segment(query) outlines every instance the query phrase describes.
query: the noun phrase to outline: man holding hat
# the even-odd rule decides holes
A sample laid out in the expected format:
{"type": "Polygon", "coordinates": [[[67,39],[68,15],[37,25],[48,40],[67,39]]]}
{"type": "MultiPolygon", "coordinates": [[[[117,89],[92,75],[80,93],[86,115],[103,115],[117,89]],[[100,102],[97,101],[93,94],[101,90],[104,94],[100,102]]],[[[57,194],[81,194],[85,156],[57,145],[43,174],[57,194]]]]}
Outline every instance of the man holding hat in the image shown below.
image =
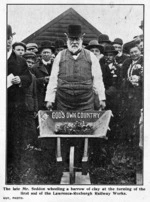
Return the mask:
{"type": "Polygon", "coordinates": [[[67,39],[67,49],[63,50],[64,51],[59,52],[55,59],[53,66],[52,72],[49,83],[47,89],[45,101],[47,101],[47,107],[48,109],[52,108],[56,97],[57,105],[57,109],[62,110],[94,110],[94,91],[98,95],[99,101],[99,107],[103,109],[105,108],[105,90],[103,82],[101,69],[98,61],[94,54],[87,50],[82,48],[83,38],[82,30],[80,25],[69,25],[67,34],[65,34],[67,39]]]}
{"type": "MultiPolygon", "coordinates": [[[[7,166],[10,166],[13,161],[13,164],[15,160],[15,156],[18,155],[17,151],[19,150],[19,155],[22,148],[23,136],[22,136],[24,128],[25,123],[24,122],[24,117],[26,113],[25,108],[26,108],[25,101],[25,95],[24,91],[30,86],[32,79],[32,78],[28,70],[27,65],[25,59],[24,59],[16,54],[12,48],[12,44],[13,38],[14,33],[12,33],[12,29],[10,25],[7,25],[7,78],[7,83],[8,87],[7,88],[7,166]]],[[[7,173],[7,182],[11,181],[11,180],[8,175],[10,173],[7,173]]]]}
{"type": "Polygon", "coordinates": [[[129,57],[127,55],[123,53],[123,40],[120,38],[116,38],[112,43],[116,51],[118,51],[118,53],[115,57],[114,59],[116,63],[119,67],[122,67],[123,62],[129,57]]]}
{"type": "Polygon", "coordinates": [[[26,51],[26,45],[22,42],[16,42],[12,45],[13,49],[17,55],[23,56],[26,51]]]}
{"type": "Polygon", "coordinates": [[[38,102],[39,110],[44,110],[45,108],[45,100],[44,102],[46,89],[49,79],[50,74],[51,75],[52,66],[53,62],[52,63],[51,57],[54,51],[55,50],[50,41],[43,41],[40,46],[39,49],[39,51],[41,55],[41,60],[34,65],[32,69],[32,73],[36,76],[37,80],[37,86],[38,102]]]}

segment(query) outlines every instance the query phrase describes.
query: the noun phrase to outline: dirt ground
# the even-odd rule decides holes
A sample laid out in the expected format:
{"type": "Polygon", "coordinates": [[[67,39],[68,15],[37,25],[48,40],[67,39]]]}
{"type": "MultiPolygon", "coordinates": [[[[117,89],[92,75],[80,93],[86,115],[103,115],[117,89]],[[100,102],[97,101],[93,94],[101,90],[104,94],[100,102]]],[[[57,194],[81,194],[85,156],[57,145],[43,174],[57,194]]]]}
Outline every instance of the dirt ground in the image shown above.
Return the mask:
{"type": "MultiPolygon", "coordinates": [[[[90,152],[89,160],[89,164],[88,168],[90,175],[91,183],[99,185],[132,185],[136,184],[136,170],[142,170],[142,163],[143,165],[142,156],[143,156],[141,148],[136,147],[131,143],[119,140],[111,140],[96,142],[101,146],[97,147],[94,142],[94,149],[89,148],[89,154],[90,152]]],[[[55,154],[47,149],[28,147],[19,151],[16,148],[16,153],[14,161],[8,166],[7,171],[7,184],[39,185],[59,184],[61,178],[62,172],[59,166],[56,162],[55,158],[55,154]]]]}

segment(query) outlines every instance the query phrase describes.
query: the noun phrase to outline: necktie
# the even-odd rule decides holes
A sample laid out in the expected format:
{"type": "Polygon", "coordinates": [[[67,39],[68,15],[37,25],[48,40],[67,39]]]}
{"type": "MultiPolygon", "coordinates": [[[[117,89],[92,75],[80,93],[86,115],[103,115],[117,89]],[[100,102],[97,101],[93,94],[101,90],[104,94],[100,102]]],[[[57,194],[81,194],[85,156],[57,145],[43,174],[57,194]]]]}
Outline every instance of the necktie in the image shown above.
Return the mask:
{"type": "Polygon", "coordinates": [[[79,52],[80,54],[81,50],[80,48],[79,50],[74,53],[71,52],[71,55],[78,55],[79,52]]]}

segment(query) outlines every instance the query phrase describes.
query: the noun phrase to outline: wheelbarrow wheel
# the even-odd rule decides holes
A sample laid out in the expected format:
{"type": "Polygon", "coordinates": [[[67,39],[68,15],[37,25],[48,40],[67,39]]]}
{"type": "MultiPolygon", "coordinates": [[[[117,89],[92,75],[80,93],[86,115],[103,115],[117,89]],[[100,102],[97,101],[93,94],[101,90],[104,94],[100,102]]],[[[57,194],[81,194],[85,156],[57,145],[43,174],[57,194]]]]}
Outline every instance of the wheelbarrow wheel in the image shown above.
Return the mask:
{"type": "Polygon", "coordinates": [[[70,154],[69,165],[70,179],[70,184],[74,184],[75,182],[75,176],[74,163],[74,148],[75,150],[74,146],[71,146],[70,149],[70,154]]]}

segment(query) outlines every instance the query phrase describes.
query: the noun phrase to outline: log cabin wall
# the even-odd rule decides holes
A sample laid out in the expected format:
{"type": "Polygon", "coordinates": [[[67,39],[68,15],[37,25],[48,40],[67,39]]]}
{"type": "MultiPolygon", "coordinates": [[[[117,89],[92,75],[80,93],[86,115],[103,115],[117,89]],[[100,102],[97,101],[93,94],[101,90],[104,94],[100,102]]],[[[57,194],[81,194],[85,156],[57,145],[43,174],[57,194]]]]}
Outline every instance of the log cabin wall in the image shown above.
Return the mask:
{"type": "Polygon", "coordinates": [[[39,46],[42,41],[47,40],[51,41],[53,43],[58,39],[60,38],[64,40],[65,41],[66,39],[64,34],[67,30],[68,25],[71,24],[79,24],[82,26],[82,30],[85,35],[84,39],[84,43],[88,44],[90,40],[97,39],[101,33],[100,31],[99,31],[86,20],[73,9],[71,8],[70,8],[64,12],[54,19],[32,34],[23,40],[24,43],[32,43],[30,42],[37,43],[39,46]]]}

